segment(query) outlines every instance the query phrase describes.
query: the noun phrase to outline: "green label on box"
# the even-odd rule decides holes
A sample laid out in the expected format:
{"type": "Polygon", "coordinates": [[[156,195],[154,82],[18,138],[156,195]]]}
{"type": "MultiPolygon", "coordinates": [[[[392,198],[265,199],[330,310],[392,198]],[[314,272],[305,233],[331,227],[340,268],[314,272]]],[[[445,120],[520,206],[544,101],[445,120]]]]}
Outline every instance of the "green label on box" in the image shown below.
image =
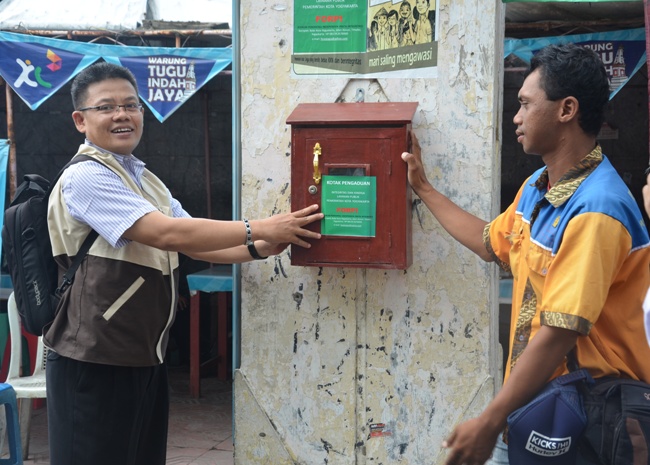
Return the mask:
{"type": "Polygon", "coordinates": [[[333,176],[325,175],[322,179],[322,211],[325,215],[321,227],[321,233],[325,235],[342,236],[375,237],[376,221],[376,176],[333,176]]]}

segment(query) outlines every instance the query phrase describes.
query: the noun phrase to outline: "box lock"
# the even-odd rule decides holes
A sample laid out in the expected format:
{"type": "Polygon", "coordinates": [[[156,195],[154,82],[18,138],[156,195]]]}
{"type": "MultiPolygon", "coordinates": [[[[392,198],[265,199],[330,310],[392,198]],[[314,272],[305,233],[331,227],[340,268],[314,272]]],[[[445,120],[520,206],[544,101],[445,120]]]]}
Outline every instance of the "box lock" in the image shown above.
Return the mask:
{"type": "MultiPolygon", "coordinates": [[[[321,147],[319,143],[316,143],[313,150],[313,156],[314,154],[313,162],[313,166],[314,170],[313,179],[315,184],[319,184],[321,179],[321,174],[319,166],[319,158],[321,155],[321,147]]],[[[311,188],[309,193],[313,193],[311,190],[311,188]]]]}

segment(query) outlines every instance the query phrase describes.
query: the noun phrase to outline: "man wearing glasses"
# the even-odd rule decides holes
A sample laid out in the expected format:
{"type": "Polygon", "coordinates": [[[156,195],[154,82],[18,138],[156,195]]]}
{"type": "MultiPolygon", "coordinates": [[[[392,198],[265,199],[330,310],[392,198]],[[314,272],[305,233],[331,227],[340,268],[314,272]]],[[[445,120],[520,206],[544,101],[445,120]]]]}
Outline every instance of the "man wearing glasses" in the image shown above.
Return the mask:
{"type": "Polygon", "coordinates": [[[76,128],[87,138],[77,153],[91,158],[70,166],[61,177],[49,198],[48,221],[54,256],[63,274],[91,229],[100,233],[79,269],[74,282],[62,299],[53,323],[44,329],[44,342],[51,349],[47,364],[47,400],[51,465],[165,465],[169,398],[167,372],[163,360],[176,306],[178,282],[178,251],[196,259],[216,263],[238,263],[279,253],[290,243],[310,247],[304,239],[317,239],[321,235],[304,229],[306,225],[322,218],[315,205],[299,211],[251,221],[221,221],[192,218],[171,195],[163,182],[145,168],[145,164],[131,154],[142,137],[144,109],[139,101],[136,80],[128,69],[104,62],[89,66],[74,79],[71,90],[74,109],[72,115],[76,128]]]}

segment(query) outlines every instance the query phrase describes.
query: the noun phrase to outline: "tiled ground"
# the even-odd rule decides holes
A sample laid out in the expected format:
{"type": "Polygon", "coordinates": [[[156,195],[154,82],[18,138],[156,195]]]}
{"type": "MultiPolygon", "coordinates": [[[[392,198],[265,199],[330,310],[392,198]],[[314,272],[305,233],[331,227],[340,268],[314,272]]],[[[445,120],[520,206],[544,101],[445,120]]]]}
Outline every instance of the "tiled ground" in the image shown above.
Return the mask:
{"type": "MultiPolygon", "coordinates": [[[[171,396],[167,464],[180,465],[233,465],[232,424],[232,383],[219,381],[213,377],[201,379],[201,398],[197,400],[191,399],[188,393],[189,372],[185,366],[178,368],[170,368],[171,396]]],[[[24,465],[49,465],[46,408],[41,408],[33,413],[29,456],[24,465]]]]}

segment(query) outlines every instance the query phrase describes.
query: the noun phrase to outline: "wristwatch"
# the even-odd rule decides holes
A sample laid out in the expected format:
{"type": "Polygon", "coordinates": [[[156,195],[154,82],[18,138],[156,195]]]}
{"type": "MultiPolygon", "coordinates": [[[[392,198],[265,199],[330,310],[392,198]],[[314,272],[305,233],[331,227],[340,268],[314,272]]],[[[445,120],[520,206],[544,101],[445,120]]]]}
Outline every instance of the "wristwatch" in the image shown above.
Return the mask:
{"type": "Polygon", "coordinates": [[[263,260],[267,258],[260,255],[256,248],[254,244],[254,242],[252,242],[246,245],[250,254],[255,260],[263,260]]]}

